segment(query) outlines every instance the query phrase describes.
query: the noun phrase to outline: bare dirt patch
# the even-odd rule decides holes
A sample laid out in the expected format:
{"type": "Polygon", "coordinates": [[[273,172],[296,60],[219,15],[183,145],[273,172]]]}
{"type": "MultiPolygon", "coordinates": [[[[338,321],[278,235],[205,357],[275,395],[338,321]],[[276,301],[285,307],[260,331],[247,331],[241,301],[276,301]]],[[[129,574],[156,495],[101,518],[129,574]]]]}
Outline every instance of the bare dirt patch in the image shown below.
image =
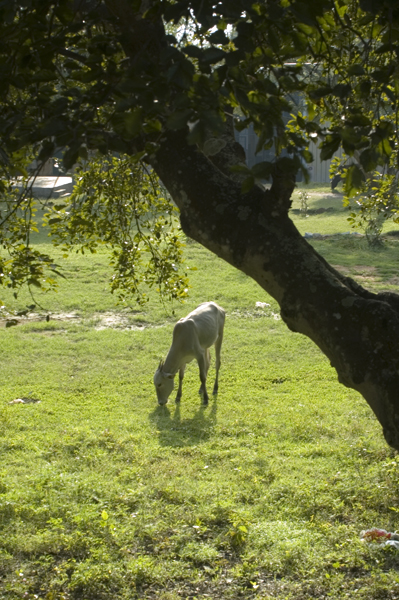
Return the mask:
{"type": "Polygon", "coordinates": [[[381,282],[381,278],[378,273],[376,267],[367,265],[356,265],[350,268],[340,265],[331,265],[341,273],[346,276],[353,277],[356,281],[373,283],[381,282]]]}
{"type": "Polygon", "coordinates": [[[110,328],[118,329],[135,330],[143,330],[153,326],[143,321],[132,323],[127,314],[112,312],[108,312],[104,313],[94,313],[89,319],[96,322],[95,327],[96,330],[102,330],[110,328]]]}
{"type": "Polygon", "coordinates": [[[306,192],[312,197],[328,198],[335,201],[336,200],[340,200],[343,198],[343,194],[330,192],[321,192],[317,190],[314,190],[310,191],[310,190],[306,192]]]}
{"type": "Polygon", "coordinates": [[[7,328],[28,323],[51,322],[71,322],[79,324],[83,323],[90,324],[97,330],[111,329],[138,330],[143,330],[153,326],[143,321],[139,321],[132,323],[131,314],[110,311],[102,313],[96,312],[89,316],[83,316],[76,312],[51,314],[29,313],[22,316],[14,315],[10,314],[0,319],[0,328],[7,328]]]}
{"type": "Polygon", "coordinates": [[[394,276],[388,279],[387,279],[385,283],[386,283],[389,285],[395,286],[399,287],[399,278],[398,276],[394,276]]]}
{"type": "Polygon", "coordinates": [[[378,291],[381,291],[381,286],[387,286],[387,290],[390,286],[399,288],[399,276],[393,276],[389,278],[385,278],[380,275],[377,268],[369,265],[357,265],[350,268],[340,265],[331,265],[345,276],[349,276],[362,285],[371,289],[373,289],[373,284],[378,286],[378,291]]]}
{"type": "MultiPolygon", "coordinates": [[[[333,201],[339,201],[343,199],[343,194],[339,192],[335,192],[329,191],[325,192],[315,189],[313,190],[304,190],[302,191],[306,191],[307,195],[311,198],[329,199],[333,201]]],[[[294,199],[299,198],[302,190],[297,190],[293,194],[294,199]]]]}

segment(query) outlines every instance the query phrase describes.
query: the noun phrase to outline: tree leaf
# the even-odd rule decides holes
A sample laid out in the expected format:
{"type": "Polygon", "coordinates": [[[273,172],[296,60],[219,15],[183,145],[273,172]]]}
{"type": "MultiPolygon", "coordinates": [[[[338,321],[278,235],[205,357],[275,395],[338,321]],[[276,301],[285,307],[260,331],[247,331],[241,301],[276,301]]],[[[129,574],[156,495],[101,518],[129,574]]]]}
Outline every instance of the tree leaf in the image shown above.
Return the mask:
{"type": "Polygon", "coordinates": [[[226,35],[223,30],[219,29],[213,33],[209,36],[209,41],[213,44],[219,44],[223,45],[229,43],[229,39],[226,35]]]}
{"type": "Polygon", "coordinates": [[[211,47],[203,50],[199,59],[201,63],[209,64],[214,64],[220,61],[226,57],[226,52],[216,47],[211,47]]]}
{"type": "Polygon", "coordinates": [[[328,135],[325,140],[320,145],[321,152],[320,153],[320,160],[329,160],[338,149],[340,145],[341,141],[339,135],[333,134],[335,135],[328,135]]]}
{"type": "Polygon", "coordinates": [[[124,123],[126,130],[127,134],[131,137],[136,136],[140,131],[142,126],[143,110],[141,107],[135,109],[130,111],[124,115],[124,123]]]}
{"type": "Polygon", "coordinates": [[[348,74],[351,75],[359,76],[364,75],[365,72],[364,67],[363,65],[359,63],[355,63],[355,64],[350,65],[348,69],[348,74]]]}
{"type": "Polygon", "coordinates": [[[255,183],[255,179],[253,175],[251,175],[244,179],[244,181],[242,183],[241,188],[241,192],[244,194],[248,192],[254,187],[255,183]]]}
{"type": "Polygon", "coordinates": [[[345,180],[345,195],[349,197],[353,197],[358,189],[360,188],[364,180],[364,176],[360,168],[355,164],[354,164],[347,168],[345,180]]]}
{"type": "Polygon", "coordinates": [[[169,116],[166,123],[168,128],[173,130],[177,130],[185,127],[192,116],[193,112],[191,109],[186,109],[181,111],[176,111],[169,116]]]}
{"type": "Polygon", "coordinates": [[[268,161],[263,161],[261,162],[256,164],[252,167],[251,171],[253,175],[254,178],[266,179],[270,179],[273,167],[273,163],[272,163],[268,161]]]}
{"type": "Polygon", "coordinates": [[[376,168],[378,164],[378,153],[373,149],[368,148],[360,153],[359,160],[366,173],[372,173],[376,168]]]}

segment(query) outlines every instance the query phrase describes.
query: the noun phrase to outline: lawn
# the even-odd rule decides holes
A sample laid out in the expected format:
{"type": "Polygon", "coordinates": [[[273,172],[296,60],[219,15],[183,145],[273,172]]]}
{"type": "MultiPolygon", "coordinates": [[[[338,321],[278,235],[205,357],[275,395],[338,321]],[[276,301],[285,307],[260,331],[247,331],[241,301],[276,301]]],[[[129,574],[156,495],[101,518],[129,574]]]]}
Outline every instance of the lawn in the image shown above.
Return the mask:
{"type": "MultiPolygon", "coordinates": [[[[36,295],[36,316],[10,328],[0,328],[1,385],[0,394],[0,599],[78,600],[285,599],[399,599],[399,550],[361,542],[360,531],[376,526],[392,531],[399,529],[399,456],[385,445],[379,425],[362,397],[340,385],[326,358],[305,338],[289,331],[281,321],[276,303],[255,283],[196,244],[187,241],[186,264],[190,269],[190,298],[182,305],[164,306],[154,296],[146,306],[117,306],[108,289],[109,269],[105,250],[90,256],[74,254],[64,263],[66,276],[57,295],[36,295]],[[194,363],[187,368],[181,405],[157,406],[152,377],[160,358],[166,357],[174,322],[202,301],[215,300],[227,311],[218,396],[205,408],[200,405],[198,369],[194,363]],[[15,398],[31,397],[31,404],[10,404],[15,398]]],[[[373,289],[397,289],[399,247],[392,237],[380,251],[369,250],[363,237],[335,236],[310,242],[333,263],[373,289]]],[[[349,230],[338,198],[327,200],[318,189],[309,204],[326,203],[335,210],[303,217],[293,212],[293,219],[301,232],[337,233],[349,230]]],[[[14,299],[11,294],[1,295],[10,310],[21,310],[33,300],[25,293],[14,299]]]]}

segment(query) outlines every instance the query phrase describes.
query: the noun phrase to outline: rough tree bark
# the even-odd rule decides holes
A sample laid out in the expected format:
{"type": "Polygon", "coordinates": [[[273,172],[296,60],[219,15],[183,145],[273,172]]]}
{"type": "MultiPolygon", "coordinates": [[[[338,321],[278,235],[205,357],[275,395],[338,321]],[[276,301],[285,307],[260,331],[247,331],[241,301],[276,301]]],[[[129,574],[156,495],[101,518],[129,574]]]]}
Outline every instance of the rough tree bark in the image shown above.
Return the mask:
{"type": "Polygon", "coordinates": [[[257,187],[243,195],[239,184],[223,172],[223,166],[242,160],[242,156],[235,143],[227,144],[218,155],[207,157],[195,147],[188,145],[183,133],[166,133],[159,151],[151,163],[166,186],[180,210],[183,232],[252,278],[280,304],[282,318],[291,330],[306,335],[317,344],[336,370],[341,383],[360,392],[369,404],[383,428],[383,433],[388,444],[399,451],[399,346],[399,296],[391,293],[374,294],[363,288],[350,278],[345,277],[328,264],[300,234],[288,216],[291,195],[295,185],[289,173],[274,173],[272,189],[264,191],[257,187]]]}

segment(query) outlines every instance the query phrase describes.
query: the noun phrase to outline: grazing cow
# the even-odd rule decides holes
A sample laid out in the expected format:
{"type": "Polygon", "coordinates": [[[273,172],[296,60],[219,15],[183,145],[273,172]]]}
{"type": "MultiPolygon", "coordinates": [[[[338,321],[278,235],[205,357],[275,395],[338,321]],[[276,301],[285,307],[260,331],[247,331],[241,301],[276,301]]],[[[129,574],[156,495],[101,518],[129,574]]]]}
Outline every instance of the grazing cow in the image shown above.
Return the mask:
{"type": "Polygon", "coordinates": [[[200,392],[203,396],[203,403],[207,406],[209,398],[206,388],[206,380],[210,362],[210,347],[215,344],[216,360],[216,376],[213,391],[215,395],[218,390],[218,375],[221,362],[220,356],[225,318],[225,311],[214,302],[206,302],[199,306],[187,316],[179,320],[176,324],[173,331],[173,340],[165,361],[161,361],[154,375],[154,383],[156,390],[159,405],[165,405],[174,387],[175,374],[179,371],[179,385],[176,398],[176,402],[180,401],[182,394],[182,385],[186,363],[196,359],[199,367],[201,385],[200,392]]]}

